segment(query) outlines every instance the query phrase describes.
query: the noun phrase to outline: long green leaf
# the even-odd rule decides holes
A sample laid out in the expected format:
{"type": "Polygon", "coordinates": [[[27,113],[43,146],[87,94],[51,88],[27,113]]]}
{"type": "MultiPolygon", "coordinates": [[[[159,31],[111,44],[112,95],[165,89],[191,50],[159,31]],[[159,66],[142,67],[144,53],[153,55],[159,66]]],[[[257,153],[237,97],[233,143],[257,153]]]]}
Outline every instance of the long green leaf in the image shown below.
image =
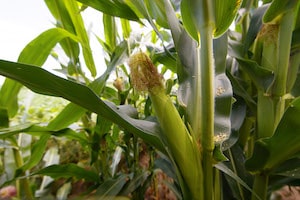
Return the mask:
{"type": "Polygon", "coordinates": [[[67,9],[75,29],[77,37],[80,38],[80,42],[82,47],[83,57],[84,57],[85,63],[90,72],[93,77],[96,76],[97,70],[96,72],[96,68],[93,57],[87,32],[85,28],[83,20],[79,10],[78,3],[75,1],[64,0],[64,3],[67,9]]]}
{"type": "Polygon", "coordinates": [[[232,24],[233,20],[236,16],[238,10],[242,2],[242,0],[214,0],[215,25],[214,36],[214,37],[218,37],[220,36],[227,31],[230,25],[232,24]]]}
{"type": "MultiPolygon", "coordinates": [[[[45,0],[45,2],[49,10],[57,22],[55,27],[61,28],[75,35],[76,35],[76,32],[70,16],[63,1],[55,0],[45,0]]],[[[68,38],[65,39],[60,41],[60,44],[62,47],[67,56],[72,60],[72,63],[76,64],[79,62],[79,58],[78,58],[80,51],[79,47],[79,43],[72,40],[68,38]]]]}
{"type": "Polygon", "coordinates": [[[26,133],[37,136],[49,135],[62,136],[66,137],[70,139],[74,139],[85,145],[88,144],[88,140],[84,134],[78,133],[68,128],[64,128],[59,130],[55,129],[50,129],[49,127],[41,126],[34,124],[29,123],[25,123],[7,128],[0,129],[0,139],[4,139],[20,133],[26,133]]]}
{"type": "MultiPolygon", "coordinates": [[[[108,63],[106,71],[98,78],[93,81],[88,87],[92,89],[96,94],[100,95],[102,92],[106,82],[109,77],[111,73],[116,67],[118,65],[124,62],[124,61],[128,56],[128,44],[125,40],[117,46],[112,54],[111,59],[112,60],[108,63]]],[[[65,128],[71,124],[79,119],[86,111],[84,108],[77,105],[73,103],[70,103],[60,112],[56,118],[55,118],[48,124],[49,128],[57,130],[64,128],[65,128]]]]}
{"type": "Polygon", "coordinates": [[[99,182],[99,177],[97,174],[97,173],[87,170],[76,165],[77,164],[69,163],[71,164],[59,165],[52,165],[35,172],[32,174],[30,175],[46,175],[51,177],[55,179],[60,178],[71,178],[84,179],[87,181],[99,182]]]}
{"type": "Polygon", "coordinates": [[[124,128],[142,138],[147,142],[156,147],[161,151],[165,152],[164,146],[159,137],[159,133],[160,131],[157,123],[143,120],[134,119],[123,113],[113,104],[102,101],[91,89],[83,85],[61,78],[50,73],[43,69],[34,66],[0,60],[0,74],[20,82],[33,91],[42,94],[62,97],[81,106],[106,118],[120,125],[124,128]],[[31,75],[35,73],[35,77],[31,75]]]}
{"type": "Polygon", "coordinates": [[[264,23],[275,22],[279,20],[281,20],[280,19],[284,13],[288,12],[292,9],[294,9],[297,5],[299,8],[299,1],[297,0],[282,1],[280,0],[273,0],[270,6],[266,12],[263,18],[263,21],[264,23]]]}
{"type": "Polygon", "coordinates": [[[110,1],[102,0],[97,1],[93,0],[77,0],[80,2],[95,9],[112,16],[115,16],[131,20],[138,21],[139,21],[139,18],[126,3],[123,2],[125,1],[117,0],[112,0],[114,1],[108,0],[110,1]]]}
{"type": "MultiPolygon", "coordinates": [[[[25,47],[20,54],[18,61],[22,63],[30,64],[38,66],[42,66],[44,62],[45,62],[51,51],[57,43],[66,38],[70,38],[75,41],[79,41],[77,37],[63,29],[59,28],[52,28],[42,33],[37,37],[29,43],[25,47]]],[[[0,94],[0,106],[7,109],[9,116],[12,117],[16,114],[18,107],[17,96],[22,86],[18,83],[12,80],[6,79],[1,89],[0,94]]]]}
{"type": "Polygon", "coordinates": [[[215,167],[226,174],[231,177],[235,180],[241,185],[244,187],[252,193],[260,200],[262,199],[256,194],[255,193],[241,178],[240,178],[230,169],[225,165],[223,163],[219,163],[215,165],[215,167]]]}

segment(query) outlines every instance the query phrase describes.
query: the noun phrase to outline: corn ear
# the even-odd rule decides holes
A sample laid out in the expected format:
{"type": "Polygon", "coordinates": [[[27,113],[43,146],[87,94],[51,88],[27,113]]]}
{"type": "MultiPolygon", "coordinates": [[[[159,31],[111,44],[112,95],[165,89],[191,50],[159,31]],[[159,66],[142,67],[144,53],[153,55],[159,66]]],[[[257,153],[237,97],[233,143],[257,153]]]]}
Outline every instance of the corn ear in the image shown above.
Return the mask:
{"type": "Polygon", "coordinates": [[[200,160],[200,152],[196,142],[187,129],[171,99],[165,92],[161,75],[158,73],[156,68],[146,54],[140,52],[132,56],[129,61],[129,65],[131,69],[131,79],[135,88],[145,91],[148,91],[158,120],[163,132],[163,138],[165,141],[167,150],[171,155],[176,164],[185,183],[186,184],[193,199],[202,199],[201,195],[203,194],[202,187],[202,168],[200,160]]]}

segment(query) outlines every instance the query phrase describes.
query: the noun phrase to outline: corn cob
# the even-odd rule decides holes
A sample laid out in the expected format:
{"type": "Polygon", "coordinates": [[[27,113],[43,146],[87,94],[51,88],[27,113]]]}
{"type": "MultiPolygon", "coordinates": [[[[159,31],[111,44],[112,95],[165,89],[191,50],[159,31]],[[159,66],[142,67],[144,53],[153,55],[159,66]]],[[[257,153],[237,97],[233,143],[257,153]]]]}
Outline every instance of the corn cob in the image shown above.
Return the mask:
{"type": "Polygon", "coordinates": [[[201,191],[202,185],[202,168],[200,160],[200,152],[195,141],[188,131],[177,110],[169,96],[165,92],[162,76],[158,73],[157,69],[147,55],[141,52],[139,52],[131,56],[128,63],[131,70],[131,81],[134,88],[140,91],[146,91],[148,92],[157,118],[160,124],[163,134],[163,138],[166,143],[167,148],[167,152],[170,152],[171,156],[175,162],[185,183],[186,184],[193,199],[202,199],[201,195],[204,193],[201,191]]]}

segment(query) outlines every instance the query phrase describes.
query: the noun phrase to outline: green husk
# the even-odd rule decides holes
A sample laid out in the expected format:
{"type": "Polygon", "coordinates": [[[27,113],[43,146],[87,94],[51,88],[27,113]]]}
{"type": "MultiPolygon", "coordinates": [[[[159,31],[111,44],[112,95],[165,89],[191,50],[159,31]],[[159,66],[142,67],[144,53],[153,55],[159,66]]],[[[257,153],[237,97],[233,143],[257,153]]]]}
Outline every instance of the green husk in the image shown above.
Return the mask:
{"type": "Polygon", "coordinates": [[[144,91],[148,91],[151,99],[154,110],[163,132],[163,138],[165,141],[167,150],[177,166],[184,181],[187,186],[192,197],[192,199],[204,199],[200,196],[203,195],[202,186],[202,168],[200,160],[200,152],[196,142],[187,129],[171,99],[168,95],[166,95],[162,80],[162,76],[158,73],[156,68],[146,54],[139,52],[139,53],[132,55],[129,61],[129,65],[131,69],[131,81],[136,89],[144,91]]]}

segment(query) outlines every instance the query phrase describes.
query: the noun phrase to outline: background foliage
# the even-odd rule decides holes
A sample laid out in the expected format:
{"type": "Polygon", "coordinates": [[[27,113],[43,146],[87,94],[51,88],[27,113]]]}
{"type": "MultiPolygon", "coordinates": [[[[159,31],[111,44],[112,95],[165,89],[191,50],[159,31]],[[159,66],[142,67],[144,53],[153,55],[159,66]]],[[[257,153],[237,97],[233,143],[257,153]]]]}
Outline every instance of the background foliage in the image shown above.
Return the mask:
{"type": "Polygon", "coordinates": [[[239,0],[221,1],[160,0],[150,1],[131,0],[95,1],[90,0],[68,1],[44,1],[55,20],[54,27],[45,31],[31,41],[21,52],[17,62],[0,60],[0,74],[7,77],[0,91],[0,170],[1,174],[0,183],[4,195],[7,184],[15,187],[19,199],[47,198],[52,199],[82,198],[99,199],[264,199],[275,198],[273,192],[285,185],[299,185],[299,171],[300,109],[298,72],[300,63],[299,49],[300,3],[296,0],[283,2],[279,0],[267,1],[239,0]],[[146,52],[164,78],[165,92],[180,115],[178,122],[171,119],[162,122],[151,94],[136,91],[131,84],[131,79],[127,61],[130,55],[142,51],[146,52]],[[81,14],[87,9],[94,9],[102,13],[101,25],[104,32],[103,37],[89,33],[81,14]],[[45,70],[43,66],[49,55],[57,60],[59,76],[45,70]],[[92,51],[104,51],[105,65],[97,64],[92,51]],[[180,141],[189,141],[198,148],[194,153],[182,147],[180,141]],[[102,49],[91,49],[90,37],[96,37],[102,49]],[[169,132],[182,123],[186,132],[182,135],[169,132]],[[193,187],[189,172],[200,174],[196,178],[199,184],[193,187]],[[178,160],[178,154],[186,155],[186,160],[178,160]],[[195,155],[201,161],[196,163],[190,160],[195,155]],[[58,54],[55,47],[61,47],[63,55],[58,54]],[[143,29],[142,34],[135,34],[135,29],[143,29]],[[67,57],[67,62],[63,61],[62,57],[67,57]],[[171,147],[178,145],[179,150],[171,147]]]}

